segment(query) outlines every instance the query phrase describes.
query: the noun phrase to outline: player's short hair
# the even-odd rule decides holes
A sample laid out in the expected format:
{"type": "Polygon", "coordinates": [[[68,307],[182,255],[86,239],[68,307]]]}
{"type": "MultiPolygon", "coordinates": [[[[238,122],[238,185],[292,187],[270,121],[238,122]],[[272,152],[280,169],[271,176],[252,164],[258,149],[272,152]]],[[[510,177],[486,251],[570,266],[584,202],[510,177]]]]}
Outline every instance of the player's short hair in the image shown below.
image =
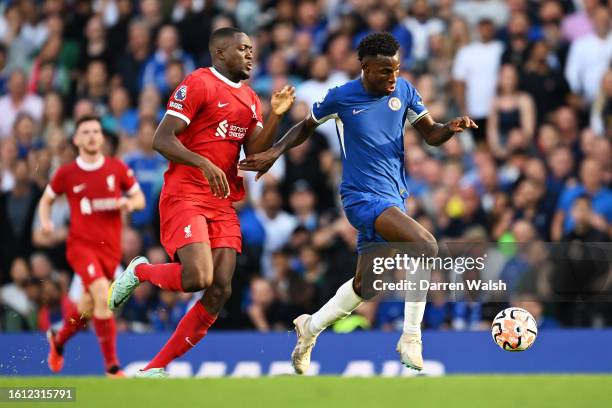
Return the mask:
{"type": "Polygon", "coordinates": [[[209,41],[209,48],[212,48],[216,42],[223,39],[232,38],[236,34],[242,33],[242,31],[234,27],[224,27],[214,31],[211,35],[209,41]]]}
{"type": "Polygon", "coordinates": [[[393,35],[387,32],[381,32],[377,33],[373,33],[368,35],[362,39],[358,46],[358,57],[361,62],[365,57],[370,56],[374,57],[380,55],[390,57],[394,56],[398,51],[400,47],[399,43],[393,36],[393,35]]]}
{"type": "Polygon", "coordinates": [[[74,130],[75,134],[81,124],[87,122],[91,121],[95,121],[99,123],[101,127],[102,125],[101,119],[98,116],[94,115],[84,115],[77,120],[75,124],[74,130]]]}

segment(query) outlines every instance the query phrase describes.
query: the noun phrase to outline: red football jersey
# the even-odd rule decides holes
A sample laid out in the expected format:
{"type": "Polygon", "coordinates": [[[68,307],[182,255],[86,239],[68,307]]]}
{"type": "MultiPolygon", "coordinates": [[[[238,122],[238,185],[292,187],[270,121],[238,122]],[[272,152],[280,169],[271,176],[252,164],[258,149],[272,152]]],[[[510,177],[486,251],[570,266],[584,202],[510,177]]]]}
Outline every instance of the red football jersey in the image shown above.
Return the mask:
{"type": "Polygon", "coordinates": [[[163,194],[171,196],[210,203],[217,206],[226,205],[243,198],[244,190],[241,177],[237,175],[237,167],[241,146],[256,126],[263,127],[260,100],[253,90],[245,84],[232,82],[212,67],[198,69],[185,78],[174,92],[167,105],[167,114],[175,116],[185,121],[187,126],[184,132],[177,136],[186,148],[205,157],[225,172],[230,189],[229,200],[215,197],[212,193],[208,183],[201,170],[194,167],[171,162],[164,178],[163,194]]]}
{"type": "Polygon", "coordinates": [[[86,163],[80,158],[59,168],[53,177],[47,188],[47,192],[53,196],[66,194],[70,208],[70,226],[67,246],[75,241],[87,243],[120,259],[121,254],[121,244],[120,240],[122,223],[118,202],[124,192],[130,194],[138,190],[139,186],[134,177],[132,170],[120,160],[112,157],[105,157],[98,163],[86,163]]]}

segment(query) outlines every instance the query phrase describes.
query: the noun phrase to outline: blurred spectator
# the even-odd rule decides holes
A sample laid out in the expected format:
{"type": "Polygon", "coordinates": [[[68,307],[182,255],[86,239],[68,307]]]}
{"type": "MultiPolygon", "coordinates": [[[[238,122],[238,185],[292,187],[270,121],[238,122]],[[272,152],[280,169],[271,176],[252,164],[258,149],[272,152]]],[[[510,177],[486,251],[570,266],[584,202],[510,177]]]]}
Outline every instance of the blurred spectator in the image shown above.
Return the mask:
{"type": "Polygon", "coordinates": [[[609,67],[612,59],[612,30],[610,26],[610,16],[608,10],[603,7],[597,7],[593,12],[593,20],[594,32],[583,36],[575,41],[571,45],[565,70],[565,75],[570,85],[573,92],[584,97],[591,104],[598,95],[604,74],[609,67]]]}
{"type": "Polygon", "coordinates": [[[188,303],[183,299],[185,294],[168,291],[161,291],[159,295],[159,302],[152,314],[151,321],[154,331],[173,331],[187,310],[188,303]]]}
{"type": "Polygon", "coordinates": [[[500,277],[511,291],[515,289],[521,279],[522,275],[530,270],[528,255],[528,248],[536,238],[536,232],[531,224],[524,220],[517,220],[513,225],[511,231],[511,241],[517,245],[516,253],[505,264],[501,272],[500,277]]]}
{"type": "Polygon", "coordinates": [[[109,95],[108,72],[106,66],[102,61],[94,60],[87,67],[84,78],[80,85],[79,97],[86,99],[93,104],[94,113],[101,116],[108,112],[108,99],[109,95]]]}
{"type": "Polygon", "coordinates": [[[610,69],[603,75],[601,88],[598,96],[592,107],[590,124],[592,128],[596,133],[609,139],[612,139],[612,69],[610,69]]]}
{"type": "MultiPolygon", "coordinates": [[[[320,55],[313,58],[310,64],[309,76],[312,78],[296,86],[296,103],[305,102],[307,110],[313,104],[322,98],[328,89],[339,86],[348,81],[348,76],[342,72],[332,72],[328,56],[320,55]]],[[[331,149],[339,156],[339,144],[336,142],[337,136],[334,122],[329,121],[317,128],[317,131],[323,134],[327,139],[329,145],[334,147],[331,149]]]]}
{"type": "Polygon", "coordinates": [[[532,140],[536,122],[534,101],[529,94],[518,91],[518,75],[515,67],[508,64],[501,67],[499,77],[498,92],[492,101],[490,113],[487,122],[487,139],[489,146],[496,158],[501,159],[505,158],[512,147],[527,147],[532,140]],[[519,129],[520,133],[514,132],[515,138],[518,137],[525,140],[511,140],[512,130],[519,129]]]}
{"type": "Polygon", "coordinates": [[[566,64],[567,54],[569,50],[569,43],[563,34],[561,26],[564,13],[563,6],[561,3],[555,0],[545,0],[541,5],[539,12],[540,26],[542,39],[546,41],[551,51],[549,57],[551,60],[551,65],[562,72],[566,64]]]}
{"type": "Polygon", "coordinates": [[[286,330],[291,324],[291,322],[295,317],[292,310],[276,298],[273,289],[269,281],[258,277],[251,280],[250,287],[250,298],[251,302],[247,309],[247,313],[254,328],[259,331],[264,332],[275,330],[286,330]]]}
{"type": "Polygon", "coordinates": [[[311,231],[316,230],[318,223],[318,213],[315,211],[316,197],[309,184],[303,180],[299,180],[294,183],[292,191],[289,197],[289,205],[293,214],[297,219],[299,225],[311,231]]]}
{"type": "Polygon", "coordinates": [[[598,242],[605,242],[610,241],[610,237],[606,233],[599,229],[594,228],[592,202],[591,198],[586,194],[582,194],[575,199],[571,208],[571,216],[574,221],[573,229],[564,234],[562,241],[598,242]]]}
{"type": "Polygon", "coordinates": [[[554,149],[548,154],[547,161],[547,165],[551,171],[547,183],[547,188],[558,196],[562,193],[567,181],[574,173],[574,159],[570,150],[566,147],[559,146],[554,149]]]}
{"type": "MultiPolygon", "coordinates": [[[[357,34],[353,39],[353,48],[356,49],[360,41],[369,34],[376,32],[387,31],[393,34],[400,44],[401,48],[401,60],[403,65],[410,66],[413,52],[413,34],[411,33],[409,24],[403,25],[397,23],[392,17],[387,9],[382,6],[372,6],[365,17],[367,26],[367,29],[357,34]]],[[[418,4],[416,7],[421,18],[425,18],[426,11],[422,6],[420,11],[418,4]]],[[[413,4],[413,11],[415,6],[413,4]]]]}
{"type": "Polygon", "coordinates": [[[177,29],[171,25],[166,25],[161,28],[157,37],[157,48],[144,67],[142,82],[142,86],[151,84],[156,86],[160,93],[165,93],[169,92],[169,87],[166,81],[165,75],[166,65],[170,60],[179,60],[183,63],[184,69],[187,74],[192,72],[196,67],[192,57],[181,49],[180,47],[177,29]]]}
{"type": "Polygon", "coordinates": [[[297,218],[287,213],[282,210],[282,198],[276,186],[265,186],[261,200],[261,207],[257,212],[257,218],[261,224],[265,232],[265,238],[261,263],[262,271],[265,277],[270,277],[273,272],[271,265],[271,257],[272,253],[281,249],[288,241],[293,231],[298,224],[297,218]]]}
{"type": "MultiPolygon", "coordinates": [[[[411,3],[411,15],[403,21],[404,25],[412,35],[413,42],[412,51],[412,56],[415,64],[420,65],[424,64],[429,56],[430,37],[434,35],[442,34],[444,30],[444,24],[440,19],[433,16],[427,0],[417,0],[411,3]]],[[[408,53],[408,48],[403,51],[408,53]]]]}
{"type": "Polygon", "coordinates": [[[121,87],[115,87],[110,92],[109,101],[108,105],[109,109],[108,113],[102,117],[102,122],[103,128],[123,136],[133,136],[136,134],[138,127],[138,114],[136,110],[130,107],[131,106],[129,94],[125,88],[121,87]]]}
{"type": "Polygon", "coordinates": [[[252,87],[255,92],[260,95],[269,95],[281,89],[285,84],[289,84],[293,86],[297,86],[301,82],[300,78],[290,74],[290,67],[282,51],[277,50],[268,57],[265,74],[262,75],[253,81],[252,87]]]}
{"type": "Polygon", "coordinates": [[[182,45],[186,52],[194,56],[197,60],[201,60],[204,55],[208,53],[208,43],[211,31],[212,22],[215,10],[215,6],[212,2],[191,0],[189,1],[176,2],[172,11],[171,19],[178,29],[182,45]]]}
{"type": "Polygon", "coordinates": [[[44,141],[48,143],[50,142],[51,134],[55,132],[61,132],[63,137],[66,138],[70,134],[64,111],[65,109],[61,95],[55,92],[48,92],[44,98],[44,111],[41,126],[41,135],[44,141]]]}
{"type": "Polygon", "coordinates": [[[150,55],[150,34],[147,24],[141,20],[132,20],[129,26],[127,43],[123,52],[117,59],[115,63],[114,71],[123,86],[129,90],[132,102],[138,99],[138,92],[140,91],[142,83],[141,75],[145,65],[150,55]]]}
{"type": "Polygon", "coordinates": [[[571,210],[575,200],[583,194],[587,194],[592,199],[592,211],[591,222],[599,229],[606,230],[612,222],[612,191],[607,187],[602,185],[602,173],[601,164],[597,161],[593,159],[586,159],[582,164],[580,170],[580,183],[572,187],[566,187],[559,200],[552,227],[552,239],[558,240],[565,234],[571,232],[575,226],[575,221],[572,215],[571,210]]]}
{"type": "Polygon", "coordinates": [[[128,38],[128,33],[131,20],[134,16],[136,2],[128,0],[116,0],[113,2],[108,2],[105,4],[106,10],[113,9],[111,17],[109,12],[104,13],[105,24],[108,28],[107,34],[109,46],[112,50],[119,50],[124,48],[128,38]]]}
{"type": "Polygon", "coordinates": [[[41,194],[40,190],[29,180],[29,169],[26,161],[20,160],[15,163],[14,174],[15,184],[11,190],[0,195],[0,224],[2,227],[0,230],[0,270],[8,270],[12,259],[20,256],[28,258],[32,251],[31,234],[32,223],[37,204],[41,194]]]}
{"type": "Polygon", "coordinates": [[[42,141],[35,137],[35,125],[33,118],[26,113],[19,113],[15,120],[13,127],[13,136],[17,142],[18,154],[19,159],[26,159],[31,151],[38,149],[42,147],[42,141]]]}
{"type": "Polygon", "coordinates": [[[527,14],[523,12],[519,12],[512,15],[508,23],[507,30],[506,48],[502,55],[501,60],[502,64],[511,64],[517,69],[522,69],[523,65],[527,59],[527,56],[530,44],[530,23],[527,14]]]}
{"type": "Polygon", "coordinates": [[[508,4],[504,1],[497,1],[465,0],[464,1],[452,2],[453,7],[453,12],[468,21],[471,25],[475,25],[485,19],[489,20],[497,25],[504,25],[507,21],[509,15],[508,4]]]}
{"type": "Polygon", "coordinates": [[[550,50],[548,44],[544,41],[536,41],[532,46],[522,72],[519,88],[532,96],[535,103],[535,110],[537,123],[545,123],[549,114],[568,102],[568,96],[570,92],[569,86],[561,71],[550,64],[550,50]]]}
{"type": "MultiPolygon", "coordinates": [[[[284,157],[285,161],[285,165],[284,174],[280,188],[286,203],[293,186],[297,181],[302,180],[308,183],[315,193],[317,197],[317,209],[321,212],[334,207],[334,194],[330,187],[331,181],[330,174],[334,165],[334,159],[330,151],[328,143],[324,136],[317,132],[302,144],[288,151],[284,157]]],[[[306,113],[306,104],[299,103],[292,108],[290,113],[292,120],[305,117],[306,113]]],[[[335,140],[334,145],[340,145],[335,140]]]]}
{"type": "Polygon", "coordinates": [[[579,5],[579,10],[567,16],[563,19],[562,26],[563,34],[568,40],[573,41],[592,33],[593,33],[593,21],[594,15],[599,4],[598,0],[582,0],[574,2],[579,5]]]}
{"type": "Polygon", "coordinates": [[[127,165],[134,171],[135,176],[138,181],[145,196],[147,205],[142,211],[134,212],[131,216],[131,222],[134,227],[138,229],[142,229],[153,223],[157,213],[158,199],[161,189],[163,181],[163,173],[167,167],[167,161],[158,153],[153,150],[152,143],[156,125],[155,121],[149,119],[141,121],[138,131],[137,140],[137,149],[125,155],[124,160],[127,165]]]}
{"type": "Polygon", "coordinates": [[[10,70],[19,69],[27,65],[29,59],[36,50],[37,45],[24,28],[24,18],[19,3],[13,2],[4,9],[4,14],[0,19],[0,41],[8,47],[8,66],[10,70]]]}
{"type": "Polygon", "coordinates": [[[37,122],[43,117],[43,101],[38,95],[27,93],[27,78],[25,73],[20,70],[16,70],[11,73],[8,82],[8,93],[0,98],[0,110],[2,114],[0,117],[0,138],[5,138],[10,136],[16,118],[19,113],[24,112],[32,116],[37,122]]]}
{"type": "Polygon", "coordinates": [[[131,260],[142,253],[143,247],[142,237],[140,235],[137,231],[129,227],[125,227],[122,232],[121,242],[122,248],[123,257],[122,262],[123,265],[128,265],[131,260]]]}
{"type": "Polygon", "coordinates": [[[0,192],[4,193],[11,190],[15,186],[14,170],[18,157],[18,148],[14,139],[10,138],[11,139],[0,139],[0,192]]]}
{"type": "Polygon", "coordinates": [[[478,22],[479,40],[463,47],[457,52],[453,66],[454,96],[461,114],[470,116],[479,127],[473,131],[477,140],[482,140],[485,134],[487,117],[495,91],[496,78],[503,48],[502,44],[494,38],[494,26],[492,20],[484,19],[478,22]]]}
{"type": "Polygon", "coordinates": [[[26,289],[30,274],[27,262],[22,258],[15,258],[10,269],[10,276],[11,280],[0,288],[0,304],[4,305],[1,315],[0,327],[3,331],[10,332],[35,329],[36,325],[32,318],[36,307],[33,301],[28,296],[26,289]]]}
{"type": "Polygon", "coordinates": [[[115,50],[108,41],[106,30],[102,17],[94,14],[87,22],[84,33],[85,35],[85,43],[82,49],[78,67],[81,71],[85,71],[93,61],[99,61],[104,64],[104,68],[108,71],[115,59],[115,50]]]}

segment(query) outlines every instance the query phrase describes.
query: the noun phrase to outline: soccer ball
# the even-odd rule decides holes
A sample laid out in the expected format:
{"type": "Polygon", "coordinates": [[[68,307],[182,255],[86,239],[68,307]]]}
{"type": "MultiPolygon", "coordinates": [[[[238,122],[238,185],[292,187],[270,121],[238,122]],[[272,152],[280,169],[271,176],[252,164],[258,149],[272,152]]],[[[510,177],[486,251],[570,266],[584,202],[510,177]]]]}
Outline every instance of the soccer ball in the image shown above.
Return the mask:
{"type": "Polygon", "coordinates": [[[491,330],[493,339],[497,345],[504,350],[514,352],[526,350],[533,345],[537,336],[537,324],[533,316],[527,311],[521,308],[515,307],[510,307],[499,312],[493,321],[491,330]]]}

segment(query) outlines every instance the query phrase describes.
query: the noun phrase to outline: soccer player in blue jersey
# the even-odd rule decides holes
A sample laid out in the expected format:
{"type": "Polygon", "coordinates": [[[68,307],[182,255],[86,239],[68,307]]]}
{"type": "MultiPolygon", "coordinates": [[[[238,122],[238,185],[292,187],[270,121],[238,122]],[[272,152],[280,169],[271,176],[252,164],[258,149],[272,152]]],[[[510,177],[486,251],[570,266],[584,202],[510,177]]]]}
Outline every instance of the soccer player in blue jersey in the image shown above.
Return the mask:
{"type": "MultiPolygon", "coordinates": [[[[315,103],[307,117],[292,128],[269,150],[248,157],[240,163],[240,169],[258,171],[257,178],[267,171],[282,153],[304,142],[321,123],[335,118],[341,149],[343,174],[340,192],[345,213],[349,221],[358,231],[358,266],[356,276],[341,286],[333,297],[313,315],[302,315],[294,320],[298,341],[292,355],[292,363],[297,374],[305,374],[310,364],[310,356],[317,337],[325,328],[348,315],[365,300],[362,296],[362,278],[359,265],[362,260],[361,251],[366,242],[408,242],[413,244],[419,255],[436,256],[438,249],[435,238],[423,227],[406,214],[405,200],[408,196],[404,165],[404,127],[407,120],[419,132],[428,144],[438,146],[465,129],[478,127],[469,117],[458,117],[445,124],[437,123],[432,119],[413,85],[399,76],[400,62],[398,43],[390,33],[374,33],[365,37],[358,46],[358,55],[362,65],[362,77],[330,90],[322,101],[315,103]]],[[[421,333],[421,324],[426,302],[407,302],[405,306],[404,329],[397,346],[402,364],[420,371],[423,367],[421,333]]]]}

